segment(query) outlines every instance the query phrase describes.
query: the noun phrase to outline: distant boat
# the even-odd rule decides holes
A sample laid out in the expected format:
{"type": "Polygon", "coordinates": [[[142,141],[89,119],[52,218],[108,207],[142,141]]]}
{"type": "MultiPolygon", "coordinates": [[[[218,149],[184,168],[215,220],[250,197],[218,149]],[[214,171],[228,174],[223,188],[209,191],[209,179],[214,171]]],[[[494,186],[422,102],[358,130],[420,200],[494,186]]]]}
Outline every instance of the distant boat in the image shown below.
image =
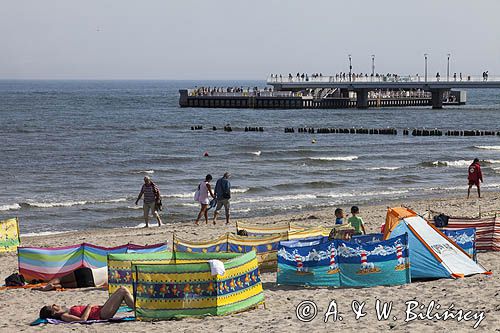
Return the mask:
{"type": "Polygon", "coordinates": [[[303,266],[303,263],[300,255],[299,254],[295,254],[295,260],[297,264],[297,269],[296,274],[299,275],[312,275],[315,273],[307,271],[303,266]]]}

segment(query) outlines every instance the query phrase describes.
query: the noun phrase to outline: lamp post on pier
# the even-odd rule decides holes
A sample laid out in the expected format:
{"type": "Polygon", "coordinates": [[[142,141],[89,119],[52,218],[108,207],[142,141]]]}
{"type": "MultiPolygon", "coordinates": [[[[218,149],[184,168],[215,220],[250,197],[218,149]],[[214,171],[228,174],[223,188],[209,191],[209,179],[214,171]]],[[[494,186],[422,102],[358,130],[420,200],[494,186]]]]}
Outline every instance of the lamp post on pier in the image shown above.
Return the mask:
{"type": "Polygon", "coordinates": [[[351,54],[348,55],[349,61],[349,80],[351,83],[352,79],[352,59],[351,54]]]}
{"type": "Polygon", "coordinates": [[[428,54],[426,53],[424,54],[425,62],[425,70],[424,74],[425,82],[427,82],[427,64],[428,54]]]}
{"type": "Polygon", "coordinates": [[[449,52],[447,55],[447,81],[449,81],[450,63],[450,58],[451,54],[449,52]]]}
{"type": "Polygon", "coordinates": [[[373,54],[371,55],[372,61],[372,77],[374,77],[375,73],[375,55],[373,54]]]}

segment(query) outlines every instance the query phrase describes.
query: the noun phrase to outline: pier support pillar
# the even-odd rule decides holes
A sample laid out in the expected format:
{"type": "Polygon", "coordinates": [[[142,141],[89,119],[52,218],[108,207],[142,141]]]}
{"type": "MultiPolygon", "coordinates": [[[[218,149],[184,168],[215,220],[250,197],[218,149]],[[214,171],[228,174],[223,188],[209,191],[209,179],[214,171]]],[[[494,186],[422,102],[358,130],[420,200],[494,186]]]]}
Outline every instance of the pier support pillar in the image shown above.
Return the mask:
{"type": "Polygon", "coordinates": [[[433,89],[431,90],[432,98],[432,108],[435,109],[442,109],[443,105],[443,96],[446,89],[433,89]]]}
{"type": "Polygon", "coordinates": [[[179,105],[182,107],[187,107],[188,105],[188,90],[186,89],[181,89],[180,91],[179,89],[180,96],[179,101],[179,105]]]}
{"type": "Polygon", "coordinates": [[[362,109],[367,109],[368,107],[368,89],[358,89],[360,90],[356,90],[357,101],[356,102],[356,107],[362,109]]]}

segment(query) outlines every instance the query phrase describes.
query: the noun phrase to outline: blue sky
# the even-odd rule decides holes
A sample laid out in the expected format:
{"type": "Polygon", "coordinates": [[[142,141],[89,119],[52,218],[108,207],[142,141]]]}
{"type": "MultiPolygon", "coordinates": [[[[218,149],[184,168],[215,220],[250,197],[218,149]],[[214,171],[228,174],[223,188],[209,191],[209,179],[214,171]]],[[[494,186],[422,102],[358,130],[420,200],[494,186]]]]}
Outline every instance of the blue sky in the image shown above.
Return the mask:
{"type": "Polygon", "coordinates": [[[451,52],[451,72],[479,75],[487,69],[491,76],[500,74],[500,0],[465,1],[461,0],[380,1],[277,1],[267,0],[239,1],[234,0],[202,1],[187,0],[139,1],[108,1],[104,0],[68,1],[11,0],[3,2],[0,14],[0,79],[265,79],[269,73],[321,72],[325,74],[348,70],[348,54],[352,54],[354,72],[370,72],[372,54],[376,55],[376,71],[381,73],[422,74],[424,70],[424,53],[429,53],[429,73],[434,76],[436,71],[446,74],[446,55],[451,52]]]}

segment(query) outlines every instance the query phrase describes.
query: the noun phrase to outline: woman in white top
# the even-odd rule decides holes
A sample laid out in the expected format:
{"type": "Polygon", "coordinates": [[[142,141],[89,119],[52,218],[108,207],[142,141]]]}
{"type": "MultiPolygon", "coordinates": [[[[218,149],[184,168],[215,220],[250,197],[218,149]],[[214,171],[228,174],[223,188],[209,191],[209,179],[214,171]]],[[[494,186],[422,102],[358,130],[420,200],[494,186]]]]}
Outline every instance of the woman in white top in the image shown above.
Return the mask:
{"type": "Polygon", "coordinates": [[[210,204],[210,200],[209,195],[213,198],[215,198],[214,194],[211,188],[210,182],[212,179],[212,175],[208,174],[205,179],[205,181],[201,182],[199,185],[199,195],[198,202],[199,202],[201,206],[200,211],[197,218],[195,222],[195,225],[199,225],[199,219],[204,215],[206,223],[207,225],[208,223],[208,205],[210,204]]]}

